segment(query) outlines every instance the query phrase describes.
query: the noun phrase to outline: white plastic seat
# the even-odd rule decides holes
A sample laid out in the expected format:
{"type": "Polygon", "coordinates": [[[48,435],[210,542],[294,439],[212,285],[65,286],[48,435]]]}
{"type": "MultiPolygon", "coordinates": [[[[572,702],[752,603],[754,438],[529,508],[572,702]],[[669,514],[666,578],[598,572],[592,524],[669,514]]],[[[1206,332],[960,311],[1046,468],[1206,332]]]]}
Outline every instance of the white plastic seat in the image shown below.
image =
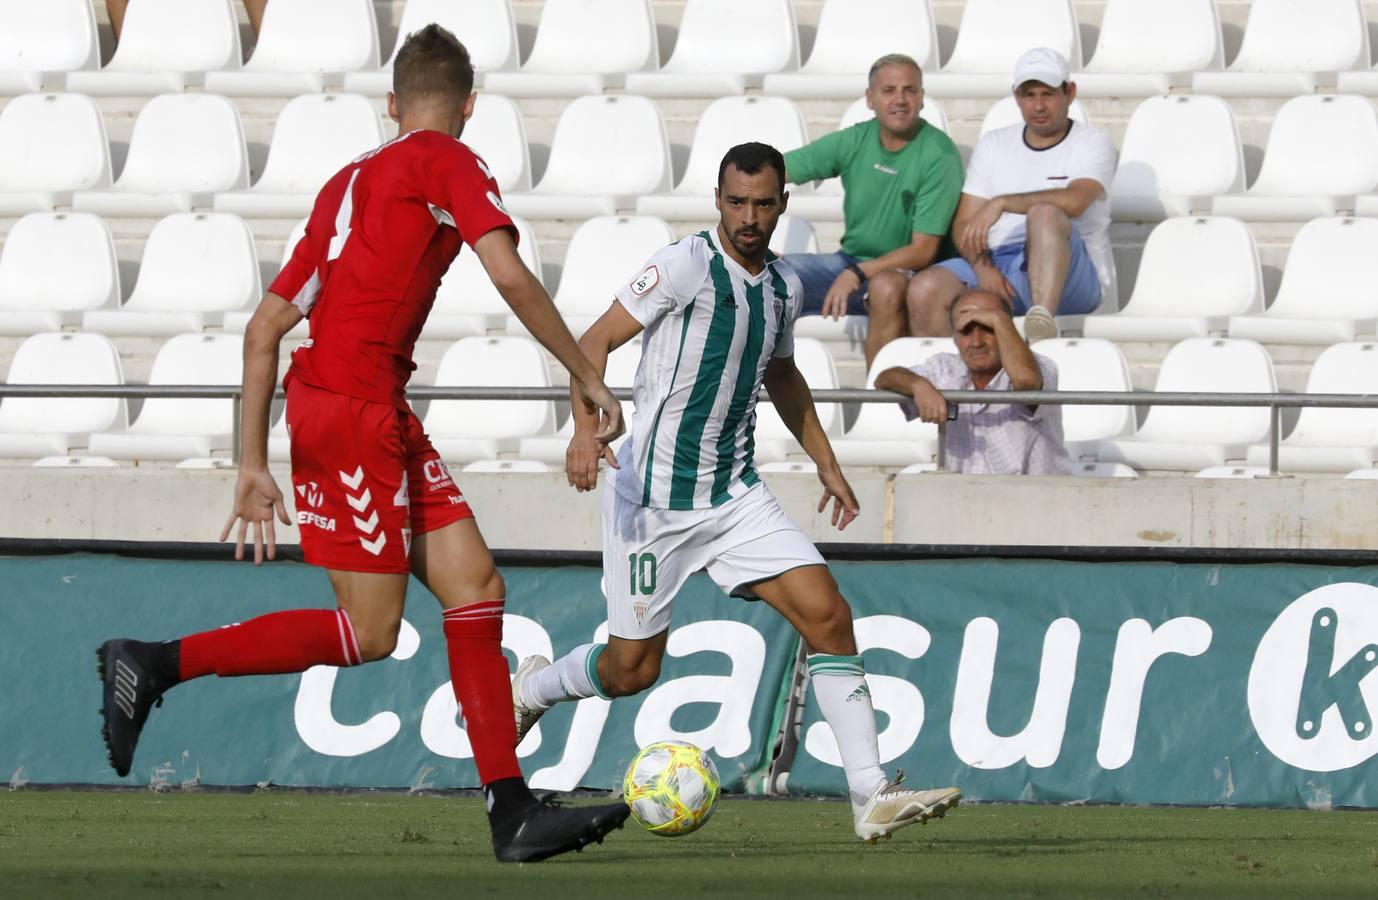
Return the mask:
{"type": "Polygon", "coordinates": [[[1268,343],[1328,344],[1354,340],[1358,334],[1373,334],[1378,323],[1378,258],[1373,249],[1378,246],[1378,219],[1321,218],[1305,224],[1294,238],[1274,303],[1259,315],[1231,317],[1228,324],[1229,336],[1247,338],[1268,343]]]}
{"type": "MultiPolygon", "coordinates": [[[[591,219],[581,224],[570,238],[564,267],[553,300],[563,319],[576,336],[582,333],[607,310],[614,298],[615,291],[638,273],[652,255],[676,239],[673,229],[663,220],[646,216],[604,216],[591,219]]],[[[509,333],[523,333],[524,329],[514,316],[509,316],[506,328],[509,333]]]]}
{"type": "Polygon", "coordinates": [[[1204,479],[1251,479],[1270,476],[1268,466],[1237,466],[1226,465],[1224,466],[1210,466],[1196,473],[1193,477],[1204,479]]]}
{"type": "MultiPolygon", "coordinates": [[[[459,254],[442,280],[429,316],[423,328],[422,337],[426,339],[453,339],[484,334],[491,330],[501,330],[511,310],[493,285],[477,255],[471,248],[465,247],[459,254]]],[[[540,279],[541,267],[537,239],[528,224],[520,219],[513,219],[518,231],[518,254],[527,267],[540,279]]]]}
{"type": "Polygon", "coordinates": [[[480,93],[476,96],[474,114],[466,124],[461,137],[464,143],[482,158],[497,182],[506,200],[509,193],[530,191],[532,178],[530,156],[524,125],[519,108],[511,99],[493,94],[480,93]]]}
{"type": "Polygon", "coordinates": [[[271,427],[268,436],[268,457],[270,462],[290,462],[290,435],[287,426],[285,405],[271,427]]]}
{"type": "Polygon", "coordinates": [[[1209,210],[1215,195],[1242,192],[1246,184],[1243,150],[1235,118],[1228,104],[1217,97],[1175,95],[1147,98],[1131,114],[1122,143],[1117,170],[1110,189],[1112,213],[1116,220],[1151,221],[1209,210]]]}
{"type": "MultiPolygon", "coordinates": [[[[72,448],[85,446],[89,433],[127,426],[126,402],[119,398],[33,398],[9,397],[0,402],[0,457],[27,458],[66,455],[72,448]]],[[[108,339],[99,334],[51,333],[34,334],[15,350],[7,381],[10,385],[37,384],[121,385],[123,378],[118,351],[108,339]]]]}
{"type": "MultiPolygon", "coordinates": [[[[565,463],[567,447],[574,432],[572,416],[569,416],[554,435],[524,438],[520,442],[518,454],[520,459],[538,461],[561,469],[565,463]]],[[[604,383],[613,390],[634,388],[636,374],[641,358],[641,343],[639,337],[613,351],[608,358],[604,374],[604,383]]],[[[630,400],[622,400],[622,409],[628,436],[633,429],[636,413],[635,403],[630,400]]],[[[626,435],[612,444],[615,453],[625,439],[626,435]]]]}
{"type": "Polygon", "coordinates": [[[1082,461],[1078,462],[1073,461],[1068,473],[1074,477],[1093,478],[1137,478],[1138,474],[1134,468],[1122,463],[1110,463],[1082,461]]]}
{"type": "Polygon", "coordinates": [[[112,235],[103,220],[89,213],[30,213],[13,225],[0,252],[0,335],[27,335],[79,324],[84,311],[117,305],[120,298],[120,280],[112,235]]]}
{"type": "Polygon", "coordinates": [[[770,238],[769,249],[779,256],[796,253],[819,253],[819,245],[814,228],[808,220],[795,215],[783,215],[778,219],[776,229],[770,238]]]}
{"type": "Polygon", "coordinates": [[[968,0],[964,8],[952,55],[941,71],[925,77],[925,91],[937,97],[1001,97],[1010,94],[1014,66],[1019,57],[1030,48],[1045,47],[1055,50],[1067,60],[1072,72],[1081,68],[1080,35],[1072,0],[968,0]]]}
{"type": "MultiPolygon", "coordinates": [[[[772,403],[762,401],[756,406],[755,443],[755,459],[762,462],[783,461],[789,456],[802,454],[803,450],[785,424],[772,403]]],[[[795,363],[811,390],[836,389],[839,384],[834,362],[826,346],[820,340],[796,337],[794,359],[795,363]]],[[[842,414],[838,403],[816,403],[816,408],[820,423],[827,434],[837,436],[841,433],[842,414]]]]}
{"type": "Polygon", "coordinates": [[[652,100],[632,95],[608,96],[594,95],[579,98],[568,105],[557,123],[544,176],[531,192],[504,195],[504,201],[513,214],[531,217],[579,219],[633,209],[638,195],[668,192],[673,181],[669,145],[660,111],[652,100]]]}
{"type": "Polygon", "coordinates": [[[1372,468],[1367,469],[1360,469],[1349,472],[1345,476],[1345,480],[1378,480],[1378,469],[1372,468]]]}
{"type": "Polygon", "coordinates": [[[210,206],[214,193],[247,188],[249,170],[245,140],[237,108],[227,98],[212,94],[167,94],[151,99],[141,111],[135,123],[123,172],[108,190],[78,192],[73,199],[74,208],[108,215],[153,216],[210,206]]]}
{"type": "Polygon", "coordinates": [[[240,70],[208,72],[204,84],[208,91],[233,96],[274,96],[291,97],[341,85],[344,72],[377,70],[379,63],[378,35],[373,0],[272,0],[265,8],[257,43],[249,59],[240,70]]]}
{"type": "Polygon", "coordinates": [[[1230,316],[1261,313],[1264,294],[1259,258],[1252,232],[1238,219],[1218,217],[1179,217],[1168,219],[1156,226],[1145,244],[1132,296],[1119,313],[1086,317],[1083,326],[1085,336],[1120,341],[1172,341],[1224,332],[1230,316]]]}
{"type": "MultiPolygon", "coordinates": [[[[546,434],[554,429],[554,403],[549,401],[503,401],[435,400],[431,404],[422,423],[435,448],[446,462],[466,463],[481,459],[494,459],[500,453],[516,451],[521,438],[546,434]]],[[[467,337],[458,341],[446,351],[440,362],[435,381],[436,386],[462,386],[547,387],[551,385],[541,348],[532,339],[521,337],[467,337]]]]}
{"type": "Polygon", "coordinates": [[[774,97],[749,96],[745,97],[723,97],[713,102],[700,116],[683,178],[672,192],[642,196],[637,203],[637,213],[671,219],[716,220],[718,215],[714,205],[714,193],[721,159],[731,147],[748,141],[760,141],[770,144],[783,153],[801,146],[808,141],[805,123],[798,107],[790,100],[774,97]]]}
{"type": "Polygon", "coordinates": [[[462,472],[533,474],[549,473],[557,470],[552,465],[539,461],[523,459],[500,459],[496,460],[480,460],[463,465],[462,472]]]}
{"type": "Polygon", "coordinates": [[[381,97],[392,90],[393,69],[397,53],[408,36],[433,22],[449,30],[464,44],[475,70],[476,85],[481,83],[486,72],[505,71],[516,68],[519,60],[519,48],[515,21],[509,0],[466,0],[462,4],[449,0],[406,0],[399,24],[396,43],[387,61],[378,71],[345,72],[344,87],[346,91],[381,97]]]}
{"type": "MultiPolygon", "coordinates": [[[[136,421],[126,429],[96,433],[90,436],[89,447],[92,454],[117,459],[178,461],[194,457],[210,457],[213,451],[229,451],[233,425],[233,401],[229,399],[181,398],[148,398],[144,403],[136,421]]],[[[240,386],[242,379],[242,338],[236,335],[214,334],[189,334],[172,337],[158,351],[148,381],[149,385],[211,385],[240,386]]]]}
{"type": "Polygon", "coordinates": [[[118,96],[144,96],[185,90],[188,86],[201,85],[207,71],[238,69],[242,63],[237,16],[231,0],[139,0],[129,5],[116,49],[109,63],[99,71],[71,73],[67,79],[66,90],[95,95],[118,96]]]}
{"type": "Polygon", "coordinates": [[[1335,84],[1335,73],[1369,67],[1369,42],[1363,2],[1356,0],[1252,0],[1240,51],[1225,71],[1195,73],[1191,89],[1196,93],[1246,97],[1289,97],[1313,93],[1319,88],[1335,84]]]}
{"type": "Polygon", "coordinates": [[[63,82],[63,73],[97,68],[100,56],[96,24],[90,0],[44,0],[39,3],[12,2],[0,4],[0,96],[57,89],[63,82]]]}
{"type": "Polygon", "coordinates": [[[799,48],[794,10],[789,0],[753,0],[749,4],[733,0],[685,0],[678,35],[671,57],[660,71],[628,74],[626,81],[627,92],[659,97],[714,97],[742,93],[748,88],[760,87],[765,74],[796,70],[799,65],[799,48]]]}
{"type": "MultiPolygon", "coordinates": [[[[1279,444],[1279,467],[1280,471],[1327,472],[1343,473],[1360,468],[1373,468],[1378,461],[1378,409],[1351,409],[1304,407],[1300,411],[1295,427],[1279,444]]],[[[1322,352],[1314,363],[1306,385],[1305,394],[1378,394],[1378,342],[1352,342],[1333,345],[1322,352]]],[[[1265,443],[1248,448],[1247,463],[1252,466],[1268,466],[1270,449],[1265,443]]]]}
{"type": "Polygon", "coordinates": [[[935,23],[928,0],[826,0],[819,15],[817,32],[810,55],[797,72],[778,72],[764,75],[764,93],[798,99],[813,98],[845,99],[857,96],[866,90],[869,67],[875,60],[900,48],[917,61],[922,69],[937,68],[938,46],[935,23]]]}
{"type": "Polygon", "coordinates": [[[1213,0],[1107,0],[1094,55],[1083,70],[1072,75],[1080,97],[1147,97],[1169,93],[1170,88],[1188,85],[1193,72],[1221,70],[1224,62],[1221,28],[1213,0]]]}
{"type": "MultiPolygon", "coordinates": [[[[1102,445],[1102,461],[1124,462],[1139,470],[1154,469],[1193,472],[1243,459],[1247,446],[1266,439],[1270,428],[1270,411],[1264,407],[1153,406],[1135,437],[1108,441],[1102,445]]],[[[1276,381],[1271,360],[1262,346],[1250,340],[1191,338],[1174,345],[1163,360],[1155,388],[1156,392],[1276,393],[1276,381]]]]}
{"type": "MultiPolygon", "coordinates": [[[[899,466],[935,462],[938,437],[938,427],[917,419],[907,421],[899,405],[903,398],[896,394],[894,403],[863,403],[851,429],[841,438],[833,442],[835,454],[842,465],[899,466]]],[[[956,353],[955,343],[949,338],[923,338],[907,337],[892,341],[881,348],[867,373],[866,387],[872,388],[879,373],[891,367],[912,368],[936,353],[956,353]]]]}
{"type": "MultiPolygon", "coordinates": [[[[978,138],[992,131],[1024,123],[1022,114],[1014,97],[1010,95],[1002,98],[989,109],[982,120],[978,138]]],[[[1084,124],[1093,124],[1090,116],[1084,105],[1078,100],[1074,100],[1068,110],[1069,119],[1084,124]]]]}
{"type": "Polygon", "coordinates": [[[1246,192],[1216,196],[1212,209],[1217,215],[1231,215],[1248,220],[1299,221],[1355,209],[1355,195],[1366,194],[1378,187],[1378,111],[1368,99],[1350,95],[1313,95],[1292,98],[1282,106],[1272,124],[1261,168],[1253,185],[1246,192]]]}
{"type": "MultiPolygon", "coordinates": [[[[1125,392],[1132,390],[1129,366],[1119,347],[1110,341],[1091,338],[1062,338],[1039,341],[1032,347],[1035,352],[1052,360],[1057,365],[1058,389],[1062,391],[1102,391],[1125,392]]],[[[1110,405],[1097,406],[1068,404],[1062,408],[1063,436],[1065,445],[1072,459],[1097,459],[1101,442],[1132,434],[1135,426],[1134,407],[1110,405]]]]}
{"type": "Polygon", "coordinates": [[[296,217],[308,215],[316,196],[327,180],[357,156],[380,145],[383,140],[381,122],[369,101],[362,96],[347,94],[302,95],[289,102],[279,115],[262,174],[255,184],[244,190],[220,193],[215,196],[214,210],[247,216],[296,217]]]}
{"type": "Polygon", "coordinates": [[[621,87],[627,73],[656,69],[659,61],[658,40],[649,0],[582,0],[578,2],[544,3],[532,51],[519,71],[486,74],[484,89],[512,97],[577,97],[588,94],[601,94],[607,87],[621,87]]]}
{"type": "Polygon", "coordinates": [[[262,290],[253,236],[246,224],[237,216],[220,213],[175,213],[159,221],[150,232],[133,293],[121,309],[87,311],[83,319],[83,329],[111,335],[177,335],[219,325],[225,311],[245,309],[260,300],[262,290]]]}
{"type": "MultiPolygon", "coordinates": [[[[225,333],[244,334],[248,324],[257,306],[252,306],[246,309],[224,312],[222,329],[225,333]]],[[[304,236],[308,220],[304,218],[294,225],[284,245],[279,271],[287,265],[297,244],[304,236]]],[[[304,318],[286,334],[294,338],[306,338],[309,333],[309,320],[304,318]]]]}
{"type": "Polygon", "coordinates": [[[109,186],[111,178],[111,161],[104,122],[99,110],[90,98],[79,94],[26,94],[11,99],[0,111],[0,216],[47,210],[69,203],[71,192],[109,186]]]}
{"type": "Polygon", "coordinates": [[[113,460],[106,457],[79,456],[47,456],[35,461],[32,467],[39,468],[119,468],[119,464],[113,460]]]}

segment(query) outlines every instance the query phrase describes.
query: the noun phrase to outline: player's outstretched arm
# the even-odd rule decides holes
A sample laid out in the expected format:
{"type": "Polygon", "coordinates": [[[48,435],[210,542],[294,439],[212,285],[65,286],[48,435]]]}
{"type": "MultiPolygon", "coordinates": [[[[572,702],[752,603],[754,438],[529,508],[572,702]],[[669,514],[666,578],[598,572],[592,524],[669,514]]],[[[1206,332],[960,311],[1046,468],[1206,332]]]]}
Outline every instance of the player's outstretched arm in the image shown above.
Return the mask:
{"type": "MultiPolygon", "coordinates": [[[[582,492],[594,489],[597,484],[599,461],[604,458],[616,469],[618,464],[609,444],[599,440],[597,434],[599,421],[596,409],[579,395],[575,386],[571,383],[571,406],[575,432],[566,451],[567,475],[570,485],[582,492]]],[[[579,341],[580,348],[600,374],[606,371],[606,363],[611,352],[629,341],[643,330],[643,326],[615,299],[611,306],[585,333],[579,341]]]]}
{"type": "Polygon", "coordinates": [[[273,559],[276,548],[274,515],[285,525],[289,524],[282,495],[268,470],[267,455],[267,438],[272,397],[276,386],[280,344],[283,337],[303,316],[294,306],[278,295],[268,292],[246,327],[244,343],[241,418],[240,470],[235,492],[234,508],[220,536],[225,541],[237,523],[236,558],[243,559],[247,526],[253,524],[254,564],[261,564],[264,558],[273,559]]]}
{"type": "Polygon", "coordinates": [[[544,288],[520,259],[511,235],[505,228],[495,228],[482,236],[474,243],[474,249],[492,282],[517,317],[537,341],[550,352],[570,372],[571,384],[579,389],[583,398],[601,412],[597,438],[603,443],[609,443],[621,435],[625,429],[620,405],[604,384],[601,374],[581,351],[544,288]]]}
{"type": "Polygon", "coordinates": [[[819,420],[809,387],[791,357],[774,357],[767,366],[763,383],[780,417],[815,464],[824,489],[818,508],[819,512],[825,511],[830,498],[833,502],[832,523],[841,531],[860,513],[859,505],[838,464],[829,440],[819,420]]]}

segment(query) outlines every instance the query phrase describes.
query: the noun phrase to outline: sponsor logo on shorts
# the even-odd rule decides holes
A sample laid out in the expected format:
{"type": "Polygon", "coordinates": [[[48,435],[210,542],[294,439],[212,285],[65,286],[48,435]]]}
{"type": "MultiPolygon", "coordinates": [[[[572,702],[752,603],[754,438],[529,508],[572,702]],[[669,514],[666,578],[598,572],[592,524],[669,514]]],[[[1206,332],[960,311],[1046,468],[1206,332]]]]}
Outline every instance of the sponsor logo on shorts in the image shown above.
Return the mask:
{"type": "Polygon", "coordinates": [[[634,295],[639,297],[645,295],[658,284],[659,278],[658,268],[654,265],[648,267],[635,279],[629,284],[634,295]]]}
{"type": "Polygon", "coordinates": [[[324,531],[334,532],[336,529],[336,520],[333,518],[327,518],[313,512],[305,510],[299,510],[297,513],[297,522],[299,526],[308,526],[317,528],[324,531]]]}
{"type": "MultiPolygon", "coordinates": [[[[359,466],[351,473],[340,470],[338,474],[341,481],[347,489],[346,500],[349,505],[357,514],[352,517],[353,524],[363,536],[359,537],[359,542],[364,550],[375,556],[379,556],[386,544],[386,533],[379,528],[380,520],[376,509],[372,509],[372,499],[371,492],[367,487],[357,496],[349,491],[358,491],[362,485],[364,476],[363,466],[359,466]],[[372,539],[366,537],[376,531],[376,536],[372,539]]],[[[402,490],[404,495],[406,487],[404,475],[402,490]]]]}
{"type": "Polygon", "coordinates": [[[299,484],[295,485],[295,489],[299,497],[310,507],[314,509],[318,509],[322,506],[323,500],[323,491],[321,491],[316,482],[311,481],[304,484],[299,484]]]}

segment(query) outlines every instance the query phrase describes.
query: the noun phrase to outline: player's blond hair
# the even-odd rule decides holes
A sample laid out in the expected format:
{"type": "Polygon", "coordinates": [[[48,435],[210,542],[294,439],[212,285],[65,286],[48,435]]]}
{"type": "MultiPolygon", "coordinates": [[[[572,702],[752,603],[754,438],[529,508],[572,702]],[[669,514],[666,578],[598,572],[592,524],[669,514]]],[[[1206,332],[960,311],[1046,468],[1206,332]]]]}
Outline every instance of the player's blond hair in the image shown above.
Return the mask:
{"type": "Polygon", "coordinates": [[[434,22],[408,36],[396,56],[393,75],[393,90],[400,106],[432,97],[441,97],[458,102],[463,100],[473,91],[474,69],[467,50],[454,34],[434,22]]]}

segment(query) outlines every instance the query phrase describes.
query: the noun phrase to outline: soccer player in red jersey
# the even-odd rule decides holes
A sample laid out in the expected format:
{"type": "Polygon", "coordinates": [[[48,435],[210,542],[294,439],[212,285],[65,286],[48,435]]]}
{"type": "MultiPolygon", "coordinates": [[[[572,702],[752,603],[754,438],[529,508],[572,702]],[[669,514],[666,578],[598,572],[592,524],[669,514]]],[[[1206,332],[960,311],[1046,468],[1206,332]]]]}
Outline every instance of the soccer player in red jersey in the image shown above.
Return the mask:
{"type": "Polygon", "coordinates": [[[541,285],[519,260],[511,221],[485,163],[457,138],[473,109],[473,71],[467,52],[451,33],[433,24],[408,37],[397,56],[389,112],[400,124],[400,136],[352,162],[327,182],[316,201],[305,235],[247,326],[244,347],[242,457],[233,510],[221,540],[237,525],[237,558],[243,558],[247,526],[252,526],[255,564],[275,555],[274,516],[288,524],[283,496],[267,468],[267,429],[281,339],[304,315],[310,319],[310,338],[294,351],[285,382],[298,525],[305,559],[327,569],[339,608],[283,611],[165,643],[108,640],[98,652],[104,687],[104,736],[117,773],[128,774],[141,728],[166,690],[190,678],[301,672],[314,665],[351,666],[387,657],[395,647],[410,571],[436,595],[442,605],[452,684],[466,723],[487,800],[495,853],[503,861],[537,860],[600,840],[627,817],[625,803],[565,809],[534,799],[517,763],[508,666],[500,648],[505,586],[466,502],[404,399],[414,348],[442,277],[465,243],[473,248],[496,286],[529,331],[566,367],[577,390],[600,411],[600,439],[612,442],[623,429],[620,406],[576,344],[541,285]]]}

